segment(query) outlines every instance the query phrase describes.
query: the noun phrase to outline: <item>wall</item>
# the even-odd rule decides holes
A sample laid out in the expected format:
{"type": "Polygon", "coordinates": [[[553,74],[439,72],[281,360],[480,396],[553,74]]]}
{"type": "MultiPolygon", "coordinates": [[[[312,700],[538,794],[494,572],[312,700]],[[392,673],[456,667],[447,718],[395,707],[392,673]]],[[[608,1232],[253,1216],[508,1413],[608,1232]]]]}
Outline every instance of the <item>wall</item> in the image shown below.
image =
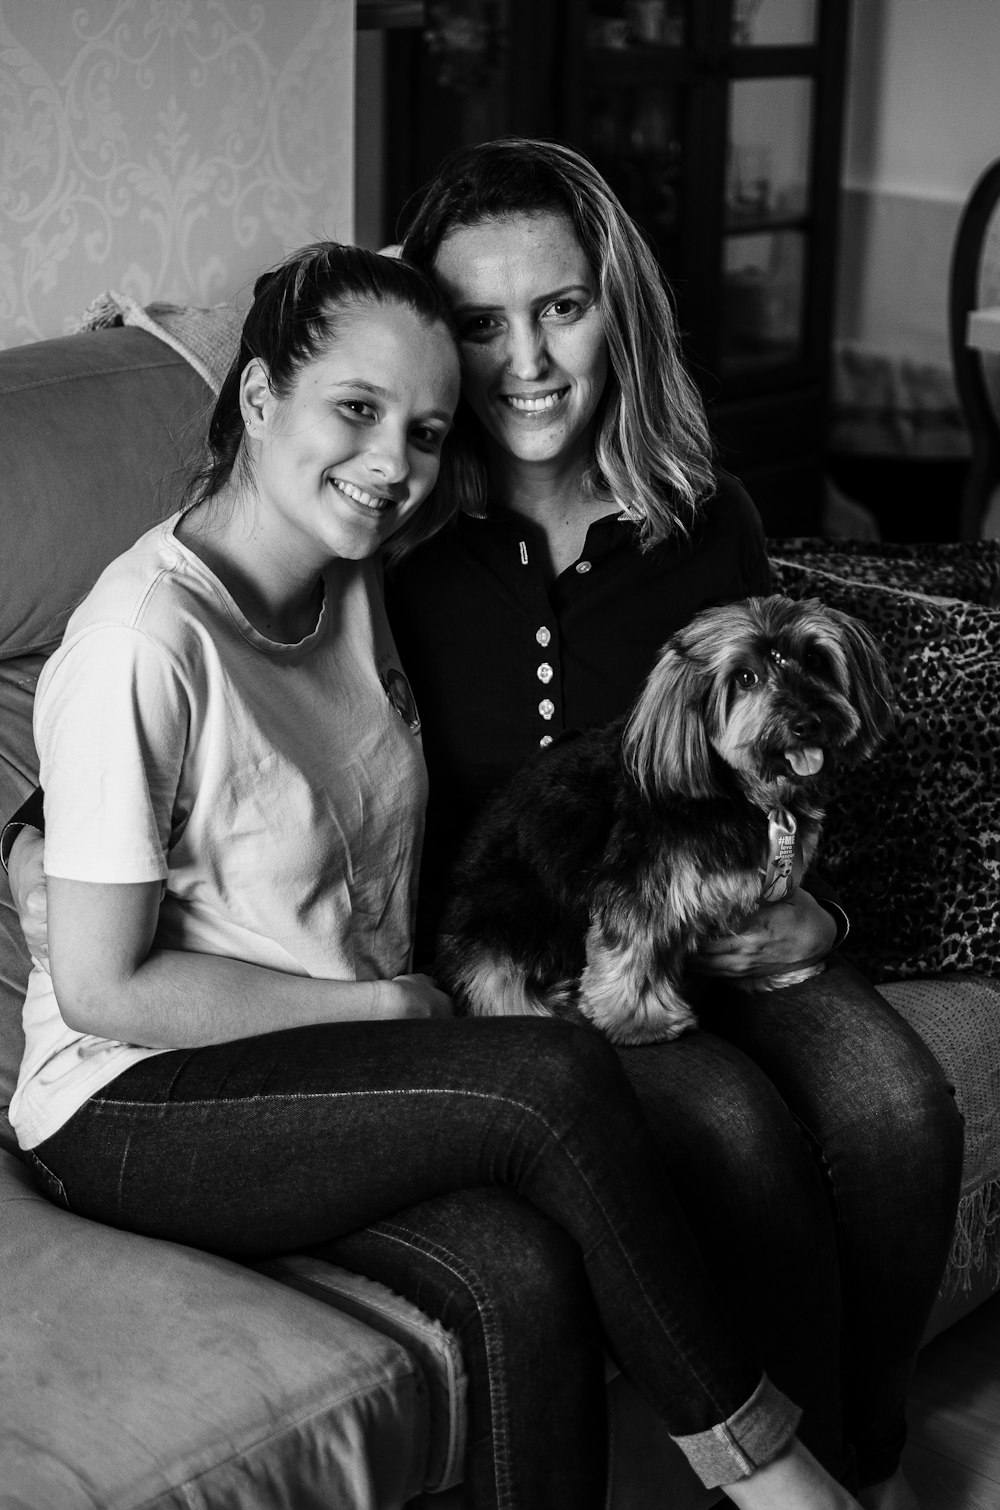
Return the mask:
{"type": "Polygon", "coordinates": [[[1000,4],[995,0],[854,0],[847,112],[837,335],[887,353],[947,367],[947,284],[952,242],[962,206],[981,171],[1000,154],[1000,4]]]}
{"type": "Polygon", "coordinates": [[[155,299],[206,304],[229,300],[244,304],[256,272],[299,244],[326,236],[349,240],[353,237],[354,0],[0,0],[0,347],[62,333],[98,293],[112,287],[145,303],[155,299]]]}
{"type": "Polygon", "coordinates": [[[393,238],[385,225],[386,217],[383,202],[383,177],[385,169],[384,124],[385,96],[384,65],[384,33],[376,30],[360,30],[356,37],[355,169],[354,227],[357,244],[375,251],[393,238]]]}

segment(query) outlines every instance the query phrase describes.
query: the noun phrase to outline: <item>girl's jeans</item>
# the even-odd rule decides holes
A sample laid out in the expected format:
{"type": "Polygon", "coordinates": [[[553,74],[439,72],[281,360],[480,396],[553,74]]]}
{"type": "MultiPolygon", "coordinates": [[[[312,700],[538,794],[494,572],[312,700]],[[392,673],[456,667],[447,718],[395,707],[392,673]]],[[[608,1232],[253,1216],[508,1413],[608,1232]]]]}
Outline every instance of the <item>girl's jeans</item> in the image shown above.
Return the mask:
{"type": "Polygon", "coordinates": [[[813,983],[712,1013],[712,1030],[618,1056],[591,1030],[537,1020],[370,1023],[299,1029],[199,1050],[162,1053],[124,1072],[33,1153],[40,1171],[73,1211],[137,1231],[248,1258],[310,1247],[389,1284],[462,1335],[472,1382],[470,1480],[476,1506],[579,1510],[604,1504],[603,1353],[604,1343],[658,1412],[706,1483],[731,1482],[774,1455],[798,1418],[786,1395],[806,1410],[800,1434],[835,1471],[845,1472],[848,1443],[857,1453],[861,1479],[883,1477],[899,1461],[906,1382],[946,1256],[959,1184],[961,1125],[936,1063],[894,1014],[858,979],[833,968],[813,983]],[[631,1078],[653,1131],[639,1115],[631,1078]]]}

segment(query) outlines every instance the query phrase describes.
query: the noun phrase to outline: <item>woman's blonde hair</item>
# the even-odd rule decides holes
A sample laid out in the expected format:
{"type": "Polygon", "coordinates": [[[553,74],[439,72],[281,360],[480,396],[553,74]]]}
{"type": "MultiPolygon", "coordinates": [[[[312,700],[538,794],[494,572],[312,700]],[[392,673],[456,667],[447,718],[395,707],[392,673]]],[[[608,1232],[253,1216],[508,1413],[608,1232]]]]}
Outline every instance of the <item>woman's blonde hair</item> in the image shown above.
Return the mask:
{"type": "MultiPolygon", "coordinates": [[[[402,256],[431,275],[440,244],[457,228],[521,214],[557,213],[567,216],[598,280],[600,306],[610,359],[609,379],[599,412],[588,482],[640,525],[642,545],[648,546],[691,529],[701,499],[714,490],[713,452],[702,400],[682,361],[671,294],[645,237],[597,170],[579,153],[557,142],[511,137],[461,149],[447,156],[432,181],[403,212],[402,256]]],[[[487,496],[486,470],[474,417],[463,400],[442,465],[466,509],[483,512],[487,496]]]]}

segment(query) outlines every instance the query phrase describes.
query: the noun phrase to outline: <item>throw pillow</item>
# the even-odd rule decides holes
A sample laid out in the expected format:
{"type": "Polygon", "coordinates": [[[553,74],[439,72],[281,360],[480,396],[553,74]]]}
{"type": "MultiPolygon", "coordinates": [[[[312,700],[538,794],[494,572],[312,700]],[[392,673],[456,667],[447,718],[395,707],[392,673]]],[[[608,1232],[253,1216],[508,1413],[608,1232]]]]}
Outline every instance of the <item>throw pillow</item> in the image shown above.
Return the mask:
{"type": "Polygon", "coordinates": [[[860,540],[799,537],[769,541],[769,548],[775,556],[798,564],[878,586],[893,587],[935,597],[957,598],[985,605],[1000,605],[1000,540],[937,543],[879,542],[860,540]]]}
{"type": "Polygon", "coordinates": [[[815,597],[858,618],[872,630],[888,661],[899,708],[897,725],[879,753],[857,771],[835,773],[817,868],[831,879],[851,917],[852,927],[845,951],[873,982],[935,974],[945,970],[997,973],[1000,966],[1000,633],[1000,611],[960,599],[943,600],[855,579],[777,554],[771,558],[776,589],[796,598],[815,597]]]}

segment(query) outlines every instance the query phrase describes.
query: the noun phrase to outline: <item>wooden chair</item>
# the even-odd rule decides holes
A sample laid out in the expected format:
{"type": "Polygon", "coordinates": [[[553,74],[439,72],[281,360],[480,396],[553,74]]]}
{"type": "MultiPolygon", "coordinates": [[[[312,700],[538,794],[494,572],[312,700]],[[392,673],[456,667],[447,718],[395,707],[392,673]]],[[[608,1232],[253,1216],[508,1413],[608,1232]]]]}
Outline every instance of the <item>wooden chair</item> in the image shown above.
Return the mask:
{"type": "Polygon", "coordinates": [[[949,334],[953,373],[971,444],[971,460],[961,504],[959,538],[967,541],[979,537],[992,494],[1000,484],[1000,354],[992,354],[967,346],[967,326],[969,313],[985,304],[1000,305],[1000,216],[994,218],[1000,204],[1000,158],[987,167],[973,189],[961,215],[953,248],[949,285],[949,334]],[[994,285],[988,292],[984,290],[984,272],[989,269],[983,255],[990,244],[997,249],[994,285]]]}

